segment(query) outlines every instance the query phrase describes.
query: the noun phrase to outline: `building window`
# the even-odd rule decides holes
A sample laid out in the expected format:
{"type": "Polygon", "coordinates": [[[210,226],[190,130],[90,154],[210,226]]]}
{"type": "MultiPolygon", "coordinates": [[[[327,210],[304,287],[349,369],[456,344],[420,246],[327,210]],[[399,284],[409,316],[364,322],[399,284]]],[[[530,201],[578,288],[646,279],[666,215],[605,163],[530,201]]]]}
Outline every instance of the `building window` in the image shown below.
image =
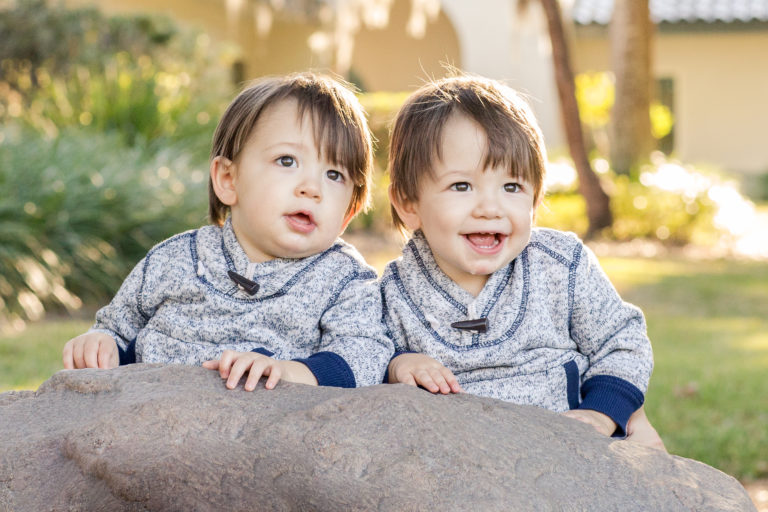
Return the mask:
{"type": "Polygon", "coordinates": [[[652,108],[652,123],[654,132],[658,139],[658,149],[669,156],[674,150],[675,121],[674,98],[674,80],[669,77],[656,79],[656,99],[652,108]]]}

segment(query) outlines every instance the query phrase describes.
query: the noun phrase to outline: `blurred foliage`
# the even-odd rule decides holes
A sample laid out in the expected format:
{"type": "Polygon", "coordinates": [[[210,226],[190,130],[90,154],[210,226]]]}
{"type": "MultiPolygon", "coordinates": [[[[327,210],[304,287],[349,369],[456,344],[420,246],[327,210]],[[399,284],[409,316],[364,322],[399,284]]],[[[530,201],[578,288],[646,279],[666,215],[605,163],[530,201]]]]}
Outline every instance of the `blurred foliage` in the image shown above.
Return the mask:
{"type": "Polygon", "coordinates": [[[611,237],[618,240],[630,240],[636,238],[653,238],[679,245],[691,242],[707,245],[716,241],[719,233],[712,222],[716,212],[714,202],[704,193],[686,195],[681,193],[666,191],[631,180],[625,175],[612,177],[611,183],[613,188],[610,192],[612,212],[615,220],[610,232],[611,237]]]}
{"type": "MultiPolygon", "coordinates": [[[[611,208],[614,219],[613,225],[600,234],[605,238],[620,241],[627,241],[639,238],[654,239],[673,245],[693,244],[706,246],[716,244],[724,234],[713,221],[719,207],[709,196],[706,188],[689,187],[682,190],[668,190],[652,184],[652,177],[664,166],[676,166],[689,175],[697,177],[700,181],[715,182],[719,177],[698,169],[686,169],[657,158],[656,163],[643,167],[642,180],[635,180],[625,175],[616,175],[607,168],[600,176],[602,185],[611,198],[611,208]]],[[[536,225],[569,231],[583,235],[587,230],[586,207],[584,199],[576,190],[577,185],[575,181],[569,185],[550,189],[537,213],[536,225]]],[[[595,167],[608,164],[603,159],[595,167]]]]}
{"type": "Polygon", "coordinates": [[[615,100],[615,88],[611,74],[607,72],[597,72],[593,73],[582,73],[575,76],[575,93],[582,122],[592,129],[606,127],[610,120],[610,113],[615,100]]]}
{"type": "Polygon", "coordinates": [[[190,145],[197,155],[207,157],[210,135],[213,129],[212,113],[218,114],[228,103],[234,87],[221,76],[228,77],[231,58],[223,49],[214,47],[207,35],[177,28],[168,18],[146,16],[128,17],[106,17],[94,9],[69,9],[40,0],[20,0],[11,8],[0,11],[0,120],[28,125],[48,139],[57,137],[59,130],[72,126],[98,133],[113,130],[121,136],[127,145],[164,138],[205,141],[201,151],[198,144],[190,145]]]}
{"type": "MultiPolygon", "coordinates": [[[[720,238],[721,232],[712,224],[717,207],[705,192],[682,193],[663,190],[653,186],[645,185],[624,175],[616,175],[610,172],[601,175],[601,182],[611,198],[611,208],[614,218],[614,225],[600,233],[604,238],[620,241],[626,241],[638,238],[655,239],[676,245],[691,243],[710,246],[720,238]]],[[[583,197],[575,190],[576,182],[570,187],[548,193],[537,213],[536,225],[569,231],[583,235],[587,230],[586,205],[583,197]]],[[[653,166],[648,166],[645,172],[651,172],[653,166]]]]}
{"type": "Polygon", "coordinates": [[[172,234],[204,222],[207,200],[205,167],[195,167],[185,152],[172,147],[159,152],[151,150],[147,144],[123,147],[118,133],[96,134],[67,129],[54,139],[37,138],[26,129],[15,131],[6,129],[2,133],[5,139],[0,147],[0,240],[0,302],[5,322],[39,318],[45,309],[76,309],[82,302],[104,302],[110,298],[130,270],[156,242],[172,234]]]}
{"type": "Polygon", "coordinates": [[[102,303],[111,297],[129,271],[155,243],[175,233],[204,223],[207,211],[207,171],[211,137],[217,119],[236,89],[228,80],[231,61],[226,49],[214,46],[206,35],[179,29],[167,19],[142,16],[107,18],[94,9],[69,10],[38,0],[22,0],[0,10],[0,160],[0,328],[40,317],[45,310],[75,309],[83,302],[102,303]]]}
{"type": "MultiPolygon", "coordinates": [[[[167,18],[145,16],[125,17],[106,17],[94,8],[67,9],[60,2],[52,4],[45,0],[18,0],[4,4],[0,14],[0,32],[4,36],[0,41],[0,60],[11,59],[16,62],[22,62],[34,69],[45,67],[54,75],[66,74],[73,65],[100,66],[104,56],[124,51],[136,55],[155,54],[158,49],[166,46],[179,34],[174,24],[167,18]]],[[[1,70],[0,78],[5,79],[6,70],[1,70]]]]}
{"type": "MultiPolygon", "coordinates": [[[[611,113],[615,99],[615,86],[612,73],[608,72],[579,73],[575,78],[575,92],[582,122],[587,129],[587,138],[600,154],[608,155],[608,136],[607,132],[611,113]]],[[[655,139],[660,140],[666,137],[671,133],[674,123],[673,113],[668,106],[656,101],[652,101],[649,112],[652,134],[655,139]]]]}

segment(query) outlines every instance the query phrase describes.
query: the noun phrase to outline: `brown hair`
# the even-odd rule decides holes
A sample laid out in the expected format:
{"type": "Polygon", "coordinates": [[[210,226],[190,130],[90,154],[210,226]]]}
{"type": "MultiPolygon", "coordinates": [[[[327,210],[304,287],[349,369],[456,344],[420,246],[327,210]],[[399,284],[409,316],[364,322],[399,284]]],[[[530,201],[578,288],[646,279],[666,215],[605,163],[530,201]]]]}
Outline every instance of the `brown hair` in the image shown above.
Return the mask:
{"type": "MultiPolygon", "coordinates": [[[[363,109],[353,92],[338,81],[329,77],[307,72],[288,75],[284,77],[273,77],[257,80],[241,92],[226,109],[214,133],[210,160],[221,156],[235,162],[244,147],[258,120],[265,108],[282,100],[292,98],[297,100],[300,119],[308,111],[313,122],[315,143],[330,162],[343,167],[349,172],[355,187],[346,214],[354,214],[368,207],[373,160],[372,140],[363,109]]],[[[223,225],[230,208],[221,202],[214,192],[212,181],[209,176],[209,219],[212,224],[223,225]]]]}
{"type": "MultiPolygon", "coordinates": [[[[442,128],[453,114],[462,114],[476,122],[485,132],[487,143],[483,164],[485,168],[501,166],[508,167],[512,176],[528,181],[534,188],[534,206],[542,193],[546,166],[546,152],[540,130],[529,106],[513,89],[494,80],[470,75],[462,75],[445,78],[425,84],[408,98],[395,117],[390,140],[389,169],[392,192],[399,200],[413,202],[418,200],[419,186],[424,176],[433,177],[434,170],[432,164],[434,158],[441,158],[442,128]]],[[[406,227],[392,206],[391,211],[395,227],[405,233],[406,227]]]]}

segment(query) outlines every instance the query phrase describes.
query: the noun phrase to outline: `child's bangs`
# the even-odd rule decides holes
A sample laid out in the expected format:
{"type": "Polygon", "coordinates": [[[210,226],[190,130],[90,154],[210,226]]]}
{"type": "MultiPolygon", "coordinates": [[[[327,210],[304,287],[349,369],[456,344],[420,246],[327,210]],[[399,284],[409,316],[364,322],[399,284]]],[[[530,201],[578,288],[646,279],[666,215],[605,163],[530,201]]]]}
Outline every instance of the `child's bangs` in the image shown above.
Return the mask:
{"type": "Polygon", "coordinates": [[[366,172],[369,157],[366,144],[361,135],[365,127],[361,127],[349,109],[340,104],[337,98],[331,97],[310,98],[304,97],[299,97],[299,114],[302,119],[305,113],[309,113],[313,125],[314,139],[321,156],[336,166],[346,169],[355,185],[362,186],[366,184],[367,177],[366,172]]]}
{"type": "Polygon", "coordinates": [[[541,164],[540,157],[533,149],[529,135],[516,123],[511,123],[501,121],[488,126],[482,126],[486,133],[486,144],[484,164],[485,168],[496,168],[500,167],[508,169],[511,177],[522,180],[533,185],[538,189],[541,183],[543,170],[541,164]]]}

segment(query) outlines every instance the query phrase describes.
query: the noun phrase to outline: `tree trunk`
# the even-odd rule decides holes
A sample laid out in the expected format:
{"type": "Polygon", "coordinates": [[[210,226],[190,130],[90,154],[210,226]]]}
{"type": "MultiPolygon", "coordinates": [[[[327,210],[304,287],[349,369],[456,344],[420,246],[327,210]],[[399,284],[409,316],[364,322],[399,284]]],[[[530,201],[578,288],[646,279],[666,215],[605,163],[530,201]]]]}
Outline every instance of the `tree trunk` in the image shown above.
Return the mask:
{"type": "Polygon", "coordinates": [[[651,44],[653,27],[650,17],[648,0],[614,0],[614,6],[610,29],[612,67],[615,75],[615,100],[611,117],[611,133],[610,157],[613,170],[618,173],[629,174],[648,158],[655,145],[652,135],[649,115],[652,81],[651,66],[651,44]]]}
{"type": "Polygon", "coordinates": [[[591,167],[586,151],[583,132],[575,94],[574,78],[572,69],[559,6],[557,0],[541,0],[547,19],[552,49],[555,76],[565,131],[570,153],[577,171],[579,182],[579,191],[585,200],[589,225],[586,237],[592,237],[602,229],[612,225],[612,216],[610,208],[609,198],[602,188],[598,178],[591,167]]]}

